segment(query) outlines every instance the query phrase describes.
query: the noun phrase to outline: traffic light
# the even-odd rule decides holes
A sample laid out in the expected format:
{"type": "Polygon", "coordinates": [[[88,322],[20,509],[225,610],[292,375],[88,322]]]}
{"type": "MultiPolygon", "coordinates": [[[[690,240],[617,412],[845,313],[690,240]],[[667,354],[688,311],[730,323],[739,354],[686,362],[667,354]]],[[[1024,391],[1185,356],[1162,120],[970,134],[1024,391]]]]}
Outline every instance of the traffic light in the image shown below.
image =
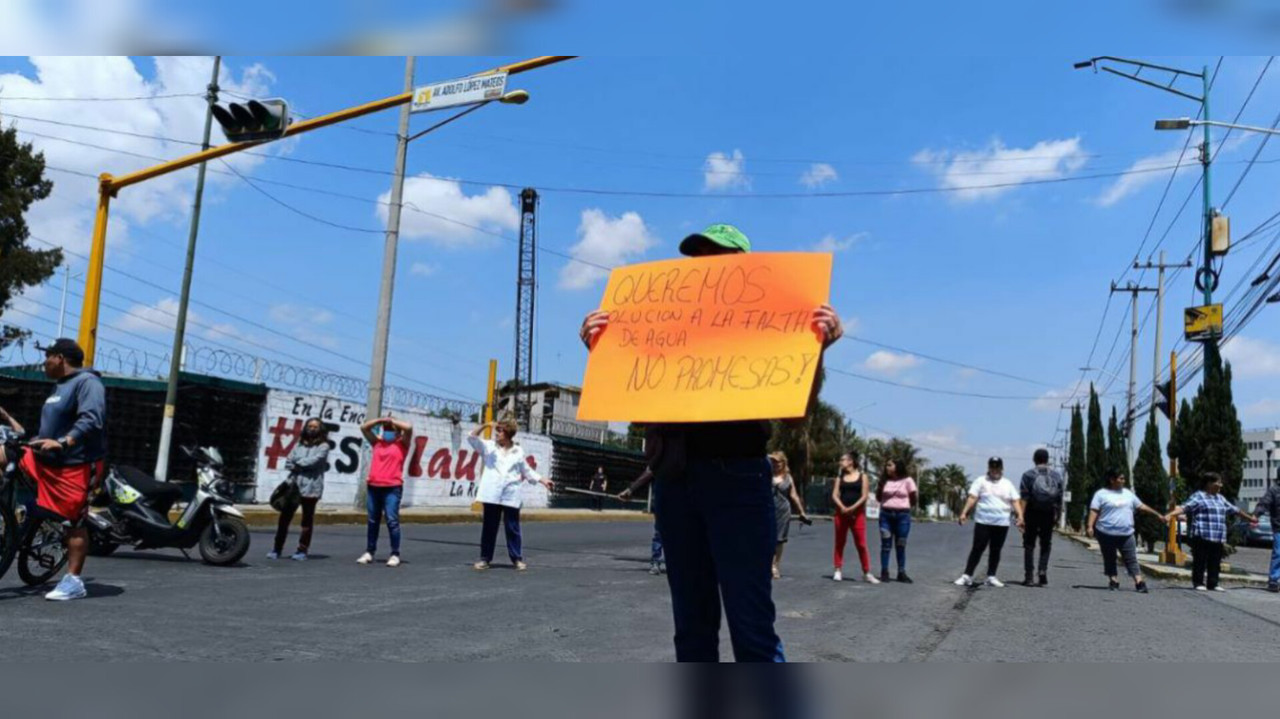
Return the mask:
{"type": "Polygon", "coordinates": [[[1168,419],[1172,418],[1174,391],[1173,382],[1171,380],[1156,385],[1156,393],[1155,405],[1164,415],[1168,419]]]}
{"type": "Polygon", "coordinates": [[[280,139],[291,122],[287,103],[281,99],[268,99],[266,100],[250,100],[244,103],[229,103],[225,108],[215,104],[212,111],[229,142],[248,142],[280,139]]]}

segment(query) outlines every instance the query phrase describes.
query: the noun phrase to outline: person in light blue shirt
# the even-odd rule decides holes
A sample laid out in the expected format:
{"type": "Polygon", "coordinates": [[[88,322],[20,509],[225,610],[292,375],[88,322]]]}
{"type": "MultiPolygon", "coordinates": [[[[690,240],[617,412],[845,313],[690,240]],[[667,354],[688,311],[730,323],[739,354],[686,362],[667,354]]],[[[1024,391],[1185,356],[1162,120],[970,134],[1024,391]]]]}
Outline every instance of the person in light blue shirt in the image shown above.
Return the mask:
{"type": "Polygon", "coordinates": [[[1126,477],[1122,469],[1112,469],[1107,472],[1108,485],[1094,494],[1090,504],[1090,512],[1086,532],[1088,536],[1097,538],[1104,561],[1104,572],[1107,576],[1110,590],[1115,591],[1119,586],[1116,556],[1118,551],[1122,557],[1128,573],[1134,579],[1136,591],[1146,594],[1148,590],[1137,560],[1135,533],[1135,515],[1137,511],[1144,511],[1164,521],[1163,515],[1147,506],[1131,491],[1125,487],[1126,477]]]}

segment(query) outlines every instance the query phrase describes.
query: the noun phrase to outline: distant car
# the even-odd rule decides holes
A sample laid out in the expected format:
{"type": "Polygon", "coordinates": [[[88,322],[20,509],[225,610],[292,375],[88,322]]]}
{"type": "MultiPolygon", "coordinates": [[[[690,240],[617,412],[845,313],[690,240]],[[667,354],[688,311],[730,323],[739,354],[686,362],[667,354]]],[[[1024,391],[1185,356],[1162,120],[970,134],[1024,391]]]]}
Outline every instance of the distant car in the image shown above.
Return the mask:
{"type": "Polygon", "coordinates": [[[1231,538],[1238,545],[1271,547],[1274,540],[1273,530],[1269,517],[1264,516],[1259,518],[1258,525],[1251,525],[1248,521],[1238,520],[1231,526],[1231,538]]]}

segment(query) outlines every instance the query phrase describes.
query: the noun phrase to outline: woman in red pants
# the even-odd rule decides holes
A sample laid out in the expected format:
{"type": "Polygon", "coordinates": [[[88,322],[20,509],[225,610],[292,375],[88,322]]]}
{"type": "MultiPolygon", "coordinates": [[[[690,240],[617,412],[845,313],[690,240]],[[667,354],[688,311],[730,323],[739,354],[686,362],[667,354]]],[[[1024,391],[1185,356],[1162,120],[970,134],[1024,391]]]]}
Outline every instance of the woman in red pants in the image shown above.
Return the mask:
{"type": "Polygon", "coordinates": [[[865,535],[866,519],[865,511],[869,492],[869,484],[860,468],[859,457],[857,451],[850,451],[840,457],[840,475],[833,484],[832,499],[836,510],[833,518],[835,527],[834,581],[842,581],[843,556],[848,534],[852,533],[859,557],[864,578],[869,584],[880,584],[879,580],[870,572],[870,559],[865,535]]]}

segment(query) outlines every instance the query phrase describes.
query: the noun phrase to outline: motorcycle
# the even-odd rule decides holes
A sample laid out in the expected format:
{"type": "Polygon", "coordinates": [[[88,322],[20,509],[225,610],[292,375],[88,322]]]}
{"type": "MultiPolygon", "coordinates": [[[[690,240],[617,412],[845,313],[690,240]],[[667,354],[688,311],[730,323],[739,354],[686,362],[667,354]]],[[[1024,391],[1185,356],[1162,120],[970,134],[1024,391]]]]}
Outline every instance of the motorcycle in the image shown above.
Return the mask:
{"type": "Polygon", "coordinates": [[[202,559],[211,565],[224,566],[235,564],[247,553],[250,545],[250,533],[243,514],[233,505],[231,483],[222,477],[223,460],[217,449],[183,447],[182,451],[196,463],[197,491],[175,522],[169,519],[170,510],[183,496],[177,485],[157,480],[136,468],[125,466],[112,467],[108,472],[101,496],[107,507],[89,513],[86,524],[89,530],[90,554],[96,556],[110,555],[121,545],[132,545],[136,550],[178,548],[186,555],[188,549],[198,546],[202,559]]]}

